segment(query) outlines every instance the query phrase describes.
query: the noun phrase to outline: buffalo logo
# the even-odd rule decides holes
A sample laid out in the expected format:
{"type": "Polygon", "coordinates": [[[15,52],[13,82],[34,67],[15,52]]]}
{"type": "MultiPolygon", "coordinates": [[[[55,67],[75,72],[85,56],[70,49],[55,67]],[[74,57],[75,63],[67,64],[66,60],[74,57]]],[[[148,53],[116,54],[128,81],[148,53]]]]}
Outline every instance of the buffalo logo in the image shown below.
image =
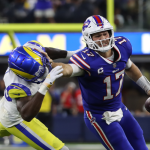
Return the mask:
{"type": "Polygon", "coordinates": [[[85,28],[87,28],[91,21],[89,20],[88,20],[84,22],[82,30],[83,30],[84,32],[85,28]]]}

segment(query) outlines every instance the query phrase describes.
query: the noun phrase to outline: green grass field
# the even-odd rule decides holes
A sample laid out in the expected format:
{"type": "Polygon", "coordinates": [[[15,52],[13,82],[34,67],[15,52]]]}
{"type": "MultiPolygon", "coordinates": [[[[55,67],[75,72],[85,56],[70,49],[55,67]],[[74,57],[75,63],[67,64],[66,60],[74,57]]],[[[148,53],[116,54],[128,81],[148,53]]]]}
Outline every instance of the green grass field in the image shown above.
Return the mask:
{"type": "MultiPolygon", "coordinates": [[[[100,144],[93,143],[95,144],[66,144],[69,148],[69,150],[107,150],[100,144]]],[[[13,147],[9,146],[8,148],[8,146],[0,145],[0,150],[35,150],[33,148],[29,147],[13,147]]],[[[150,144],[147,144],[147,145],[149,149],[150,150],[150,144]]]]}

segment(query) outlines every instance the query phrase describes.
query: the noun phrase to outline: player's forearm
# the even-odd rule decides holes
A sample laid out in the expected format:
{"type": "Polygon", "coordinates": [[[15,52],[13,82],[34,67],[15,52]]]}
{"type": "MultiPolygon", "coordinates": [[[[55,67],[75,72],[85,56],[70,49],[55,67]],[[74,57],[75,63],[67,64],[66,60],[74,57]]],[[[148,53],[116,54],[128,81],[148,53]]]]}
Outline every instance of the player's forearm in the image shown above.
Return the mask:
{"type": "Polygon", "coordinates": [[[24,120],[29,122],[30,121],[37,115],[41,107],[43,101],[44,95],[40,94],[42,93],[37,92],[34,97],[29,97],[31,98],[27,101],[25,102],[24,100],[25,104],[24,105],[23,100],[20,104],[20,108],[19,105],[19,101],[17,105],[19,106],[16,106],[20,109],[19,111],[21,115],[24,120]]]}
{"type": "Polygon", "coordinates": [[[57,63],[53,62],[52,64],[52,68],[55,68],[57,66],[62,66],[63,69],[62,74],[63,72],[63,77],[70,77],[72,75],[73,71],[72,67],[68,64],[61,63],[57,63]]]}
{"type": "Polygon", "coordinates": [[[50,58],[54,60],[55,59],[64,58],[69,60],[71,56],[79,51],[80,51],[80,49],[73,51],[68,51],[55,48],[49,47],[45,47],[45,50],[47,54],[48,54],[50,58]]]}
{"type": "Polygon", "coordinates": [[[47,54],[48,54],[51,59],[53,59],[66,58],[67,56],[67,51],[66,50],[62,50],[55,48],[49,47],[45,47],[45,50],[47,54]]]}

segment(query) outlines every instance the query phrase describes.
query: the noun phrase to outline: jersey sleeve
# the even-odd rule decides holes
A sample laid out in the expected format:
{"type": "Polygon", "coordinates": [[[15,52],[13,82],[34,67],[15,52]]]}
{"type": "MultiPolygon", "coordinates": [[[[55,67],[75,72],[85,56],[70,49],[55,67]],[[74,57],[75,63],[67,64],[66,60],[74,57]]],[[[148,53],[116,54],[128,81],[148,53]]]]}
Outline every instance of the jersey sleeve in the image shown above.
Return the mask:
{"type": "Polygon", "coordinates": [[[118,36],[120,37],[115,37],[115,42],[116,40],[115,44],[118,44],[123,46],[126,50],[126,52],[129,58],[132,54],[132,47],[131,43],[129,39],[122,36],[118,36]]]}
{"type": "Polygon", "coordinates": [[[24,85],[16,83],[13,83],[6,88],[7,96],[8,100],[10,98],[19,98],[29,96],[31,96],[31,92],[29,88],[24,85]]]}
{"type": "Polygon", "coordinates": [[[132,63],[133,62],[129,59],[131,58],[129,58],[126,64],[126,65],[125,69],[129,69],[131,67],[132,63]]]}
{"type": "Polygon", "coordinates": [[[126,45],[126,46],[128,50],[129,55],[131,56],[132,54],[132,46],[130,40],[126,38],[126,42],[127,40],[126,45]]]}
{"type": "Polygon", "coordinates": [[[76,65],[80,68],[87,72],[90,76],[91,72],[90,74],[91,68],[88,62],[88,58],[85,53],[84,53],[81,51],[78,52],[73,55],[72,54],[72,58],[71,56],[70,59],[69,63],[72,63],[76,65]]]}

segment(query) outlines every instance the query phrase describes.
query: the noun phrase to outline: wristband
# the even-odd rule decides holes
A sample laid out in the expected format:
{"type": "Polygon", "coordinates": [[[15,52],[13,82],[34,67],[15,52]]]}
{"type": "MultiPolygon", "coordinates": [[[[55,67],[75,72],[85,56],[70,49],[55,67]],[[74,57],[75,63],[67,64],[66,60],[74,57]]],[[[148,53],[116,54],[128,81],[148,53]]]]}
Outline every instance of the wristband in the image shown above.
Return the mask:
{"type": "Polygon", "coordinates": [[[43,95],[45,95],[49,88],[45,85],[43,83],[38,91],[40,93],[43,95]]]}
{"type": "Polygon", "coordinates": [[[145,76],[141,76],[136,82],[136,84],[140,86],[146,93],[150,90],[150,83],[146,77],[145,76]]]}

